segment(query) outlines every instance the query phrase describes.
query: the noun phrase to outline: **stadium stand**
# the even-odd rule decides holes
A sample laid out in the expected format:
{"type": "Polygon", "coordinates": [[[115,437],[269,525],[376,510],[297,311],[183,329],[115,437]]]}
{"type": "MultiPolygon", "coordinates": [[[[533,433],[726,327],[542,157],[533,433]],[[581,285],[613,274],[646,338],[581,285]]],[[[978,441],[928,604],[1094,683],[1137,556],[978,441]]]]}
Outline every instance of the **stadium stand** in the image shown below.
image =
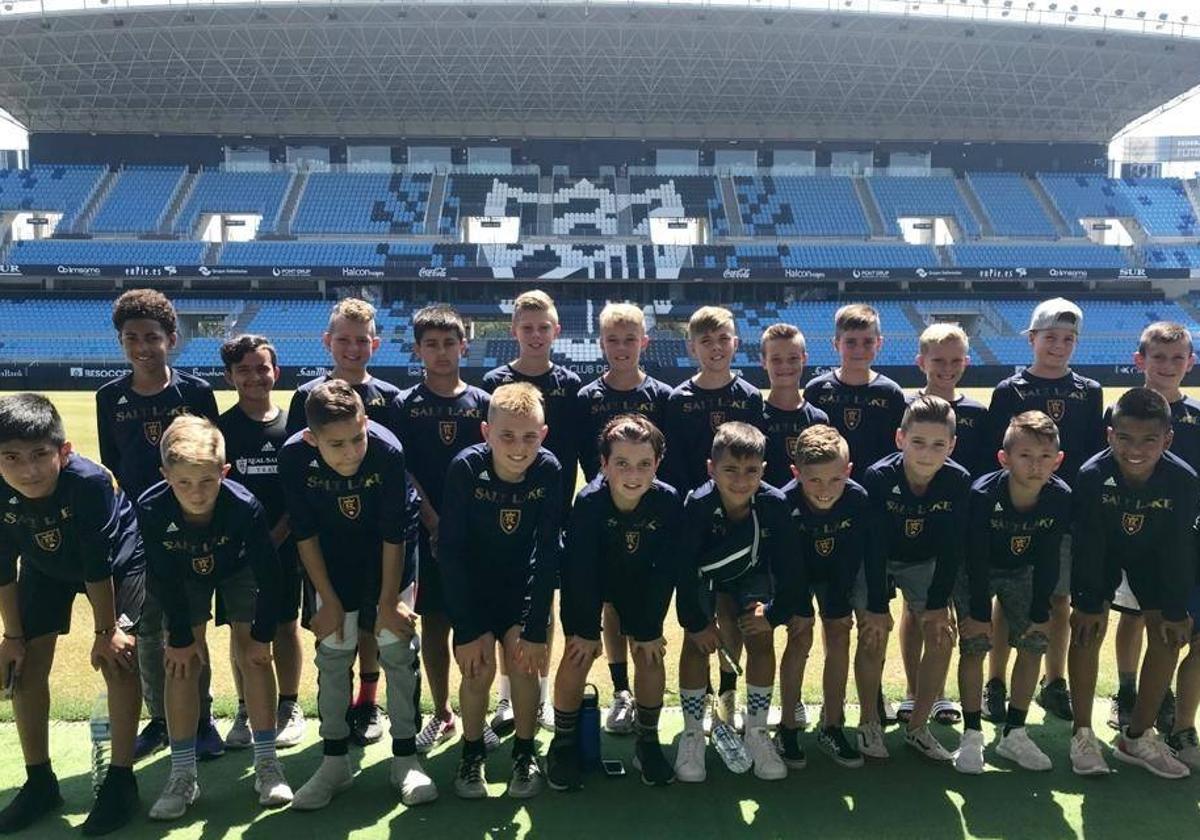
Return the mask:
{"type": "Polygon", "coordinates": [[[219,263],[223,265],[297,267],[314,266],[345,267],[410,267],[414,270],[429,267],[469,267],[475,264],[476,246],[408,243],[255,241],[228,243],[222,248],[219,263]]]}
{"type": "Polygon", "coordinates": [[[573,178],[556,174],[553,183],[553,208],[552,233],[556,235],[583,236],[615,236],[618,232],[618,218],[615,180],[611,175],[592,178],[573,178]]]}
{"type": "Polygon", "coordinates": [[[638,235],[650,235],[649,217],[657,210],[665,210],[667,215],[708,219],[714,236],[729,235],[729,225],[724,204],[721,198],[716,179],[710,176],[661,176],[635,175],[630,177],[630,195],[619,197],[621,202],[627,202],[633,220],[633,232],[638,235]]]}
{"type": "Polygon", "coordinates": [[[878,205],[886,230],[890,235],[899,236],[901,231],[897,220],[901,217],[915,216],[920,217],[930,216],[953,217],[962,233],[970,237],[978,237],[980,233],[980,224],[958,191],[954,178],[941,176],[921,177],[886,176],[872,176],[866,178],[866,182],[878,205]]]}
{"type": "Polygon", "coordinates": [[[1160,268],[1164,269],[1181,268],[1200,268],[1200,244],[1193,245],[1169,246],[1149,246],[1143,249],[1143,259],[1147,268],[1160,268]]]}
{"type": "Polygon", "coordinates": [[[1129,267],[1130,263],[1122,250],[1117,247],[1093,245],[1049,245],[1039,244],[1003,245],[971,243],[952,245],[948,249],[955,266],[978,268],[998,267],[1057,268],[1093,269],[1129,267]]]}
{"type": "Polygon", "coordinates": [[[737,176],[734,180],[739,212],[746,232],[752,235],[780,237],[805,236],[870,236],[870,226],[855,192],[852,179],[843,177],[737,176]]]}
{"type": "Polygon", "coordinates": [[[292,232],[299,235],[327,233],[338,234],[364,233],[403,234],[424,234],[432,175],[427,173],[393,174],[318,172],[309,175],[292,224],[292,232]]]}
{"type": "Polygon", "coordinates": [[[966,179],[979,202],[995,235],[1010,237],[1057,237],[1057,232],[1054,223],[1050,220],[1022,175],[1015,173],[976,173],[967,173],[966,179]]]}
{"type": "Polygon", "coordinates": [[[35,166],[26,170],[0,169],[0,211],[42,211],[63,213],[59,228],[68,231],[103,177],[105,169],[101,167],[61,166],[35,166]]]}
{"type": "Polygon", "coordinates": [[[276,231],[281,208],[293,175],[288,172],[250,172],[204,171],[198,175],[191,193],[179,213],[174,226],[177,233],[191,235],[196,234],[196,227],[202,215],[208,213],[241,213],[261,215],[260,234],[276,231]]]}
{"type": "Polygon", "coordinates": [[[485,216],[502,217],[519,217],[522,234],[531,235],[536,233],[539,184],[537,175],[499,175],[455,174],[448,178],[446,195],[441,211],[438,233],[445,235],[457,234],[461,220],[469,217],[485,216]]]}
{"type": "Polygon", "coordinates": [[[1133,179],[1118,180],[1117,185],[1126,194],[1140,224],[1149,235],[1155,237],[1190,237],[1198,234],[1196,212],[1189,200],[1179,178],[1133,179]]]}
{"type": "Polygon", "coordinates": [[[27,240],[14,243],[8,253],[8,259],[17,264],[44,265],[70,264],[88,266],[126,266],[131,265],[154,266],[194,266],[202,264],[205,247],[204,242],[169,240],[27,240]]]}
{"type": "Polygon", "coordinates": [[[743,245],[693,246],[692,251],[694,265],[700,268],[736,270],[740,268],[767,270],[787,268],[902,268],[933,267],[940,264],[934,249],[927,246],[850,244],[846,245],[790,245],[743,245]]]}
{"type": "Polygon", "coordinates": [[[171,202],[186,172],[182,167],[144,168],[126,168],[117,173],[113,184],[90,223],[92,233],[123,233],[132,234],[157,232],[163,224],[171,202]]]}

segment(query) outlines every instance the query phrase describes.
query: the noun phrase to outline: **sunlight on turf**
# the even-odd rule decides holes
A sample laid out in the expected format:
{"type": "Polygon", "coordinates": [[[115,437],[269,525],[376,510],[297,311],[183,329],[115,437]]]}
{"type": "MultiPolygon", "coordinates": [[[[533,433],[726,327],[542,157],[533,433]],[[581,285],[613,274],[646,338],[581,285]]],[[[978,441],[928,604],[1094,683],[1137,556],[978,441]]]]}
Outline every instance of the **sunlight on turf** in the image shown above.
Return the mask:
{"type": "Polygon", "coordinates": [[[954,791],[946,790],[946,796],[953,805],[959,817],[961,824],[963,837],[967,837],[971,836],[966,820],[963,814],[964,807],[966,806],[966,799],[960,794],[954,791]]]}
{"type": "Polygon", "coordinates": [[[753,825],[760,807],[757,801],[753,800],[741,800],[739,803],[739,808],[743,823],[748,826],[753,825]]]}

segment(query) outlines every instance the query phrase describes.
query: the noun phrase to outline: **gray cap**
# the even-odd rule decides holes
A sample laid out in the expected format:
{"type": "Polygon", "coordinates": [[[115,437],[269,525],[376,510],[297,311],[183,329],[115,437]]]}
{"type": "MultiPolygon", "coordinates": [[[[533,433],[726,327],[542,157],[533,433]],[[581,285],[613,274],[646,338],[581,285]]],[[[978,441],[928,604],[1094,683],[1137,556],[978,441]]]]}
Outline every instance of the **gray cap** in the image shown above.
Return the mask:
{"type": "Polygon", "coordinates": [[[1083,314],[1080,309],[1075,303],[1063,298],[1053,298],[1041,302],[1033,311],[1029,325],[1025,332],[1031,332],[1059,328],[1072,329],[1077,333],[1081,332],[1083,314]]]}

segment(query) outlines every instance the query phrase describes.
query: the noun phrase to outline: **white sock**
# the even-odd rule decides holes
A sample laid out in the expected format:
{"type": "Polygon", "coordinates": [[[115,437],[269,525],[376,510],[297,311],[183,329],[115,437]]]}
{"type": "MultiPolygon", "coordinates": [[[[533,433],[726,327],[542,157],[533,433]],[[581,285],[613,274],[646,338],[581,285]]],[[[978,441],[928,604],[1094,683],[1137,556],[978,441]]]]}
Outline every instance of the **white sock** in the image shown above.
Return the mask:
{"type": "Polygon", "coordinates": [[[547,702],[549,697],[549,684],[548,677],[539,677],[540,702],[544,703],[547,702]]]}
{"type": "Polygon", "coordinates": [[[747,683],[747,728],[767,727],[767,723],[773,690],[773,686],[754,686],[747,683]]]}
{"type": "Polygon", "coordinates": [[[509,676],[501,674],[499,678],[499,688],[498,690],[499,698],[511,700],[511,685],[509,676]]]}

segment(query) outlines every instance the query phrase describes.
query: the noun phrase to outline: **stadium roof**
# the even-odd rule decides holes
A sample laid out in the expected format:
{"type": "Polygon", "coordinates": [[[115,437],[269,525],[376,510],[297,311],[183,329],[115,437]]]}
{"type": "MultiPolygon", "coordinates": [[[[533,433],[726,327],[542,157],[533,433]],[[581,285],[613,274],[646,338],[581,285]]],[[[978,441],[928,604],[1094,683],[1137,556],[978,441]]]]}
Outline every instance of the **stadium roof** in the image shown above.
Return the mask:
{"type": "Polygon", "coordinates": [[[755,139],[1042,141],[1105,142],[1133,119],[1200,83],[1200,25],[1146,11],[1095,15],[1036,0],[710,0],[555,2],[551,0],[359,0],[260,0],[0,0],[0,105],[33,131],[141,132],[303,136],[755,139]]]}

